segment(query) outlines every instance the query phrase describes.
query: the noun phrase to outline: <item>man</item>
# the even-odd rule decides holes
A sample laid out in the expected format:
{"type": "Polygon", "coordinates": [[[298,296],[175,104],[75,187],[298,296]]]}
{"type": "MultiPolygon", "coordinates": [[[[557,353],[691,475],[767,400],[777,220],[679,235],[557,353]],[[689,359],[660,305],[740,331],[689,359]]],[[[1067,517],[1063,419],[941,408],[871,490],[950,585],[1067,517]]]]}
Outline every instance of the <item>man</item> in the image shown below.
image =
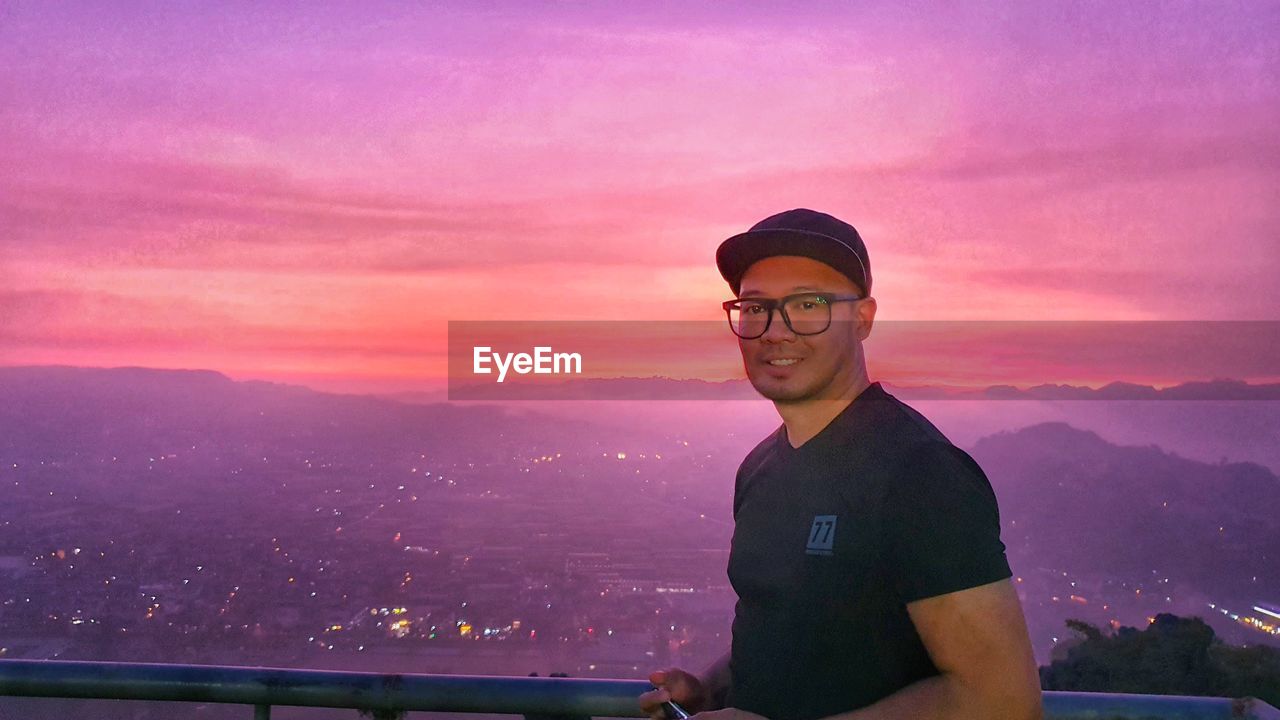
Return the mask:
{"type": "Polygon", "coordinates": [[[855,228],[827,214],[798,209],[777,214],[724,241],[717,251],[717,266],[737,297],[724,304],[752,386],[775,404],[783,424],[748,454],[737,474],[729,578],[738,595],[730,652],[699,675],[673,667],[649,675],[656,689],[639,696],[642,710],[656,719],[665,717],[662,703],[671,699],[702,720],[854,720],[952,718],[1035,720],[1042,715],[1037,667],[999,533],[998,505],[982,468],[919,413],[868,379],[861,341],[870,335],[876,308],[866,247],[855,228]]]}

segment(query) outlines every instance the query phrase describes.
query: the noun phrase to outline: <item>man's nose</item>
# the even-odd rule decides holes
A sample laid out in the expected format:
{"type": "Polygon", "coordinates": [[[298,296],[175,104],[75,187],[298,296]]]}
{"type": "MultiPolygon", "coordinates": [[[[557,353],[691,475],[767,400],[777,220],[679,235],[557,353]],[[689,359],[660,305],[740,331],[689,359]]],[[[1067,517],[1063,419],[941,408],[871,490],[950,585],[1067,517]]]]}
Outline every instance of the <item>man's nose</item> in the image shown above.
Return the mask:
{"type": "Polygon", "coordinates": [[[779,307],[770,311],[772,315],[766,331],[760,339],[767,342],[781,342],[794,340],[796,336],[788,326],[782,315],[782,309],[779,307]]]}

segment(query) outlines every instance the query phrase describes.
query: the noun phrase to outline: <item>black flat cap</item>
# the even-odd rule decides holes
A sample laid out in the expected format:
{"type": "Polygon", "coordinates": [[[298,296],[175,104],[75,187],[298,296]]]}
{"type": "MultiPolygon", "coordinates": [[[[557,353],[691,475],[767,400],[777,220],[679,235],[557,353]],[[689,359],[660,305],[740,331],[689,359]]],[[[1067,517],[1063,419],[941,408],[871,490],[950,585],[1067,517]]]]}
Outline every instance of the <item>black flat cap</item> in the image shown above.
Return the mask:
{"type": "Polygon", "coordinates": [[[782,255],[797,255],[811,258],[827,264],[844,274],[860,287],[864,297],[870,295],[872,282],[869,259],[864,242],[854,227],[828,214],[804,208],[798,208],[769,216],[748,230],[724,240],[716,252],[717,267],[736,295],[740,292],[741,278],[750,265],[763,258],[782,255]]]}

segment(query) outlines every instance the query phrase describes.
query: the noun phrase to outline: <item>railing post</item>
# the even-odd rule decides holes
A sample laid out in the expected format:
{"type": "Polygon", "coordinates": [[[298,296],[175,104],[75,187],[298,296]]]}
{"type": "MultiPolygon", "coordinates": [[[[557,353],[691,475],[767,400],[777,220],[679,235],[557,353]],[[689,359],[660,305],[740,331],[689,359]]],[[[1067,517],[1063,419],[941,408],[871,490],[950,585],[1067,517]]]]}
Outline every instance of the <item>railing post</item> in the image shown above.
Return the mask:
{"type": "Polygon", "coordinates": [[[266,704],[259,704],[254,706],[254,720],[270,720],[271,706],[266,704]]]}

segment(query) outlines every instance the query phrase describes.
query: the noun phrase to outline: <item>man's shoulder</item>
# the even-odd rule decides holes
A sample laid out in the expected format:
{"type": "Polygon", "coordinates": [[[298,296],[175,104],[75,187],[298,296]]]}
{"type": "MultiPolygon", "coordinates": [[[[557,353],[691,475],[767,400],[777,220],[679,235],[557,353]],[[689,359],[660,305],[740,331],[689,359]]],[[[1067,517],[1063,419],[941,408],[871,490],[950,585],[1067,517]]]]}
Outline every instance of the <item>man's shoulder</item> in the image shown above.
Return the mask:
{"type": "Polygon", "coordinates": [[[876,406],[876,422],[884,431],[884,435],[889,437],[897,444],[905,448],[932,442],[951,443],[944,433],[919,411],[886,391],[876,406]]]}
{"type": "Polygon", "coordinates": [[[955,444],[935,425],[918,410],[885,392],[877,404],[873,426],[875,464],[884,470],[886,479],[894,486],[904,486],[903,475],[918,476],[924,474],[952,477],[958,474],[969,476],[990,487],[985,473],[975,459],[966,451],[955,444]]]}
{"type": "Polygon", "coordinates": [[[779,425],[773,432],[758,442],[756,446],[748,452],[740,464],[738,471],[739,477],[754,471],[763,463],[776,447],[782,436],[783,426],[779,425]]]}
{"type": "Polygon", "coordinates": [[[994,505],[995,497],[990,480],[981,466],[970,453],[954,443],[924,416],[909,405],[898,402],[894,408],[893,435],[883,453],[892,471],[891,494],[914,506],[922,502],[936,502],[963,488],[978,491],[978,496],[994,505]]]}
{"type": "Polygon", "coordinates": [[[780,425],[778,429],[762,440],[751,450],[740,464],[735,477],[733,505],[733,515],[735,522],[744,497],[744,485],[761,467],[766,461],[780,440],[783,426],[780,425]]]}

